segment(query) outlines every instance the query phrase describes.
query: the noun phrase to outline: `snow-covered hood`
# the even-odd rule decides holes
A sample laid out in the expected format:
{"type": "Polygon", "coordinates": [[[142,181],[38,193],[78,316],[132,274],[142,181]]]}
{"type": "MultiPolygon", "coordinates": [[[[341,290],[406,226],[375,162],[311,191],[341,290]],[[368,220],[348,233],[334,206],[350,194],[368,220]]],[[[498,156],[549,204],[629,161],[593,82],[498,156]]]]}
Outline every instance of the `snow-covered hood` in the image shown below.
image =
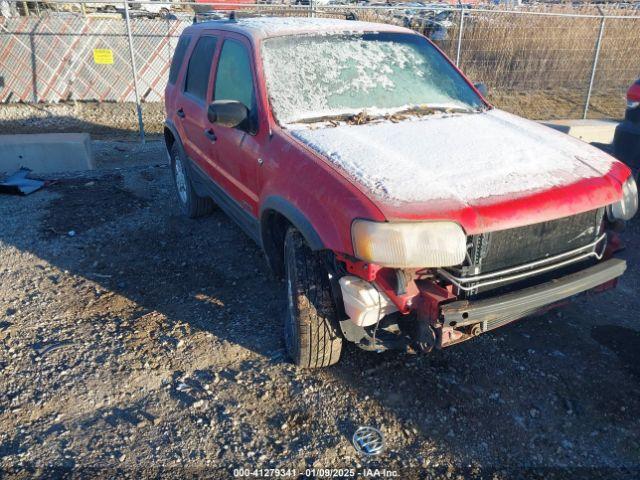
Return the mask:
{"type": "MultiPolygon", "coordinates": [[[[323,156],[362,189],[366,191],[387,217],[417,217],[445,208],[470,208],[478,211],[485,207],[560,189],[594,178],[591,187],[601,189],[598,195],[591,193],[590,204],[574,205],[574,210],[596,208],[619,199],[620,184],[607,176],[618,162],[607,154],[581,141],[534,122],[495,109],[483,113],[430,116],[396,123],[388,122],[331,127],[291,129],[292,135],[323,156]]],[[[558,217],[567,212],[556,209],[554,213],[538,214],[540,218],[558,217]]],[[[510,225],[528,223],[527,219],[512,220],[510,225]]]]}

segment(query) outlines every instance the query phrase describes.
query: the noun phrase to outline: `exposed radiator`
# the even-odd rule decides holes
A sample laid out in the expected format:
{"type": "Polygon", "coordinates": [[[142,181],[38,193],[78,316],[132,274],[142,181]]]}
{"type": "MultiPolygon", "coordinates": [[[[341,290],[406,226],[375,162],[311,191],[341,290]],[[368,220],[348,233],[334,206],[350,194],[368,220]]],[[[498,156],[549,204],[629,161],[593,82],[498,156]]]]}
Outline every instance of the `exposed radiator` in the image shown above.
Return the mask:
{"type": "MultiPolygon", "coordinates": [[[[469,236],[468,241],[468,257],[463,267],[458,269],[449,269],[459,277],[467,277],[494,272],[542,259],[580,248],[593,243],[601,233],[604,209],[598,209],[577,215],[521,227],[469,236]]],[[[464,295],[471,296],[479,291],[471,291],[464,295]]]]}

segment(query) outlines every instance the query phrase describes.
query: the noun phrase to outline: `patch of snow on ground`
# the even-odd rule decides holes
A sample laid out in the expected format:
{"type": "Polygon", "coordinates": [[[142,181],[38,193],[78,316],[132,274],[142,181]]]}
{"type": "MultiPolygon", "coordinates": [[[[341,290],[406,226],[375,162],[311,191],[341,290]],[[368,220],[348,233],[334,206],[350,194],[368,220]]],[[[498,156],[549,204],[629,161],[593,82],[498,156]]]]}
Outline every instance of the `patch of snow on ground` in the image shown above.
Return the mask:
{"type": "Polygon", "coordinates": [[[294,136],[321,154],[378,197],[396,203],[429,201],[454,198],[470,204],[477,200],[490,197],[537,191],[573,183],[581,179],[600,176],[608,172],[614,160],[590,145],[541,125],[498,110],[483,113],[425,117],[419,120],[394,123],[388,122],[359,125],[346,125],[316,129],[301,128],[290,130],[294,136]]]}

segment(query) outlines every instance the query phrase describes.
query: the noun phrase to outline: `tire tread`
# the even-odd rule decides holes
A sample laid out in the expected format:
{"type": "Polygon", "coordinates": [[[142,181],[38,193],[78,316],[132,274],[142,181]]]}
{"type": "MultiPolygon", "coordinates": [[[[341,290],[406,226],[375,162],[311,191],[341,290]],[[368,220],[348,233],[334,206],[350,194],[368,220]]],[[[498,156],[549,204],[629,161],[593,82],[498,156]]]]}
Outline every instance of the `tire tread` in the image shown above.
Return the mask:
{"type": "Polygon", "coordinates": [[[286,233],[285,246],[285,257],[288,263],[287,268],[293,268],[292,277],[292,287],[294,295],[294,310],[299,332],[299,347],[297,352],[290,352],[296,364],[306,368],[317,368],[329,366],[338,362],[342,346],[342,339],[339,334],[336,322],[336,310],[332,296],[327,272],[320,253],[312,251],[306,244],[301,234],[296,230],[292,228],[286,233]]]}

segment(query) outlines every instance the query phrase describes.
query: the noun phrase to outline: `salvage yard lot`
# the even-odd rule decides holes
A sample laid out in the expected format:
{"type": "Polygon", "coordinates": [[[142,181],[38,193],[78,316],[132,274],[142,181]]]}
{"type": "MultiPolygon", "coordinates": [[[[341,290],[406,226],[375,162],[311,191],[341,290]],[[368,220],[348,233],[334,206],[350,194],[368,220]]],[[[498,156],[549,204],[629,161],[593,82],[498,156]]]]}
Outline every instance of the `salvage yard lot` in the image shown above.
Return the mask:
{"type": "Polygon", "coordinates": [[[616,291],[581,298],[563,310],[527,319],[430,356],[367,353],[348,346],[339,365],[322,371],[297,370],[287,360],[281,336],[282,285],[272,277],[258,248],[220,211],[196,222],[180,216],[162,144],[97,142],[98,172],[69,176],[28,197],[0,196],[0,471],[61,469],[102,469],[106,472],[177,475],[196,474],[225,479],[236,467],[325,468],[376,466],[399,470],[402,478],[423,478],[423,470],[452,479],[466,474],[507,479],[522,467],[547,468],[558,477],[636,478],[640,470],[640,333],[638,322],[640,279],[640,226],[637,220],[625,232],[629,270],[616,291]],[[349,439],[359,425],[376,425],[386,434],[387,450],[380,459],[359,460],[349,439]]]}

